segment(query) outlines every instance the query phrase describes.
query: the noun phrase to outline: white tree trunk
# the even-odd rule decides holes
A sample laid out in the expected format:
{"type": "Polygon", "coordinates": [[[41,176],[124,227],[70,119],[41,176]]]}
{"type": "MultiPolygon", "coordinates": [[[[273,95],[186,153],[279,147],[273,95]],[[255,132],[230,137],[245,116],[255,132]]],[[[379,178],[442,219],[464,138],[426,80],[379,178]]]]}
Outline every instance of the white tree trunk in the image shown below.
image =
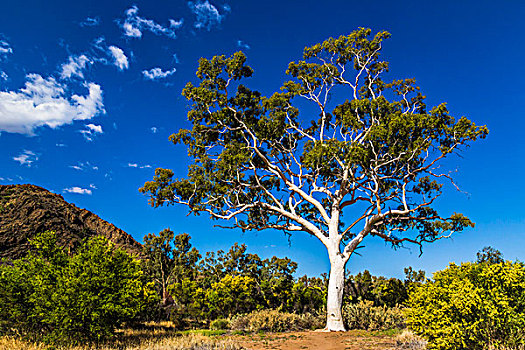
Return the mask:
{"type": "Polygon", "coordinates": [[[345,274],[345,267],[347,260],[337,251],[329,252],[331,268],[330,269],[327,300],[327,322],[325,330],[328,331],[345,331],[342,313],[343,294],[345,274]]]}

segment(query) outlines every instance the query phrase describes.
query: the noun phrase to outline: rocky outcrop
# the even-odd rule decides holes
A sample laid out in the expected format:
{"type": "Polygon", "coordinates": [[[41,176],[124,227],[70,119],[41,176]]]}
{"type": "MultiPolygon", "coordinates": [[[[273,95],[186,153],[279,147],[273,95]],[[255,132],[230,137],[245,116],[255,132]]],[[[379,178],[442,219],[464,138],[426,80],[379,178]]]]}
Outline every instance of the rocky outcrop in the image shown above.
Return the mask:
{"type": "Polygon", "coordinates": [[[120,247],[133,254],[140,254],[141,245],[133,239],[130,235],[87,210],[79,208],[72,204],[65,201],[61,195],[55,194],[43,188],[33,185],[0,185],[0,258],[7,258],[12,259],[19,258],[25,255],[29,249],[29,241],[35,234],[49,230],[56,232],[59,243],[69,250],[74,250],[85,238],[97,235],[103,235],[120,247]]]}

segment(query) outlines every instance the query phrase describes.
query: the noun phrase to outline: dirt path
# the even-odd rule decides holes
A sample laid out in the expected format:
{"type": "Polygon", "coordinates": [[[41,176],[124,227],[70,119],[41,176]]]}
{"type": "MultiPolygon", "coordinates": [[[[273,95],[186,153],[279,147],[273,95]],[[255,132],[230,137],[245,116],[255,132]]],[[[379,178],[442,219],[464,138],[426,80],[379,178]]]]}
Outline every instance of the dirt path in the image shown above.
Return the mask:
{"type": "Polygon", "coordinates": [[[236,337],[240,344],[244,347],[251,350],[297,350],[301,349],[324,350],[363,350],[367,349],[374,350],[395,350],[395,341],[393,336],[377,333],[373,333],[361,331],[337,332],[327,333],[310,331],[312,332],[272,333],[241,336],[236,337]]]}

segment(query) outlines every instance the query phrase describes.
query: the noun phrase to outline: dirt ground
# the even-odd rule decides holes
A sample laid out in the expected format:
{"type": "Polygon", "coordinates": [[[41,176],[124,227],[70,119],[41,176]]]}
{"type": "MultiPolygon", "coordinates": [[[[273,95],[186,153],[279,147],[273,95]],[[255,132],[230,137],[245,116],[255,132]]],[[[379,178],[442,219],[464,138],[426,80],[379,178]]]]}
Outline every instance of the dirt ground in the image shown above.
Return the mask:
{"type": "Polygon", "coordinates": [[[325,350],[363,350],[367,349],[374,350],[395,350],[395,344],[394,336],[381,333],[374,333],[362,331],[336,332],[327,333],[310,331],[311,332],[272,333],[238,336],[236,340],[244,347],[251,350],[297,350],[302,349],[325,350]]]}

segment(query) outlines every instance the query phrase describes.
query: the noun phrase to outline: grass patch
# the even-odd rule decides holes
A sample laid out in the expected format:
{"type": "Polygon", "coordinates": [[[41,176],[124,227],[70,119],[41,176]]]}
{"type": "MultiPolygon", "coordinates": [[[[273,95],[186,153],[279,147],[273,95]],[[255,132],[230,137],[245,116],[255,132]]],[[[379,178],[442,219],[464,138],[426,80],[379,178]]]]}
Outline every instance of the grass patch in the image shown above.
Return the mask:
{"type": "Polygon", "coordinates": [[[223,330],[218,330],[196,329],[198,330],[193,330],[177,331],[176,333],[183,335],[186,335],[195,334],[209,337],[214,336],[220,336],[228,333],[227,331],[223,330]]]}

